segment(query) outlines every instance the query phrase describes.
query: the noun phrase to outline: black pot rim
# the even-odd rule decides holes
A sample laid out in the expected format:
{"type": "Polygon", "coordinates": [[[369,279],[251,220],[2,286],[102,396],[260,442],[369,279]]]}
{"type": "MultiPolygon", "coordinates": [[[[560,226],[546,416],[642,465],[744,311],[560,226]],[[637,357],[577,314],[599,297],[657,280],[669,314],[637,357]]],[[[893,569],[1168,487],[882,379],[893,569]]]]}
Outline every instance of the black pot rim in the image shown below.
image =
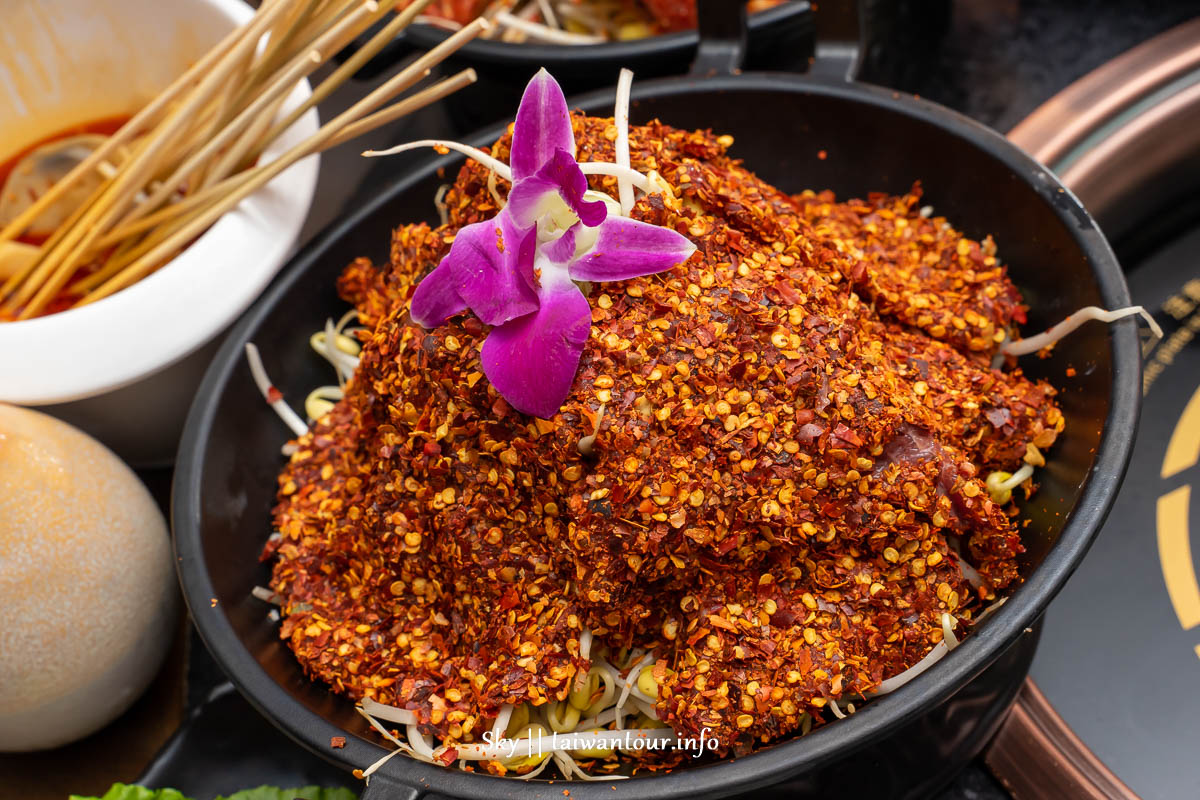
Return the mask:
{"type": "MultiPolygon", "coordinates": [[[[1127,320],[1111,327],[1110,344],[1113,377],[1109,410],[1092,470],[1085,480],[1079,500],[1045,558],[988,621],[934,667],[895,692],[871,701],[849,718],[743,757],[657,776],[620,781],[570,784],[571,796],[623,800],[693,798],[753,789],[798,774],[825,760],[844,756],[918,716],[924,708],[941,703],[993,661],[1035,621],[1083,558],[1110,508],[1131,455],[1140,404],[1141,362],[1136,323],[1127,320]]],[[[200,474],[221,388],[241,361],[243,344],[326,248],[355,228],[360,220],[436,168],[450,166],[462,157],[451,156],[431,160],[423,168],[411,170],[370,204],[327,229],[297,256],[272,287],[236,324],[210,366],[189,413],[181,443],[172,498],[172,520],[178,572],[199,633],[232,681],[259,711],[308,749],[349,769],[365,767],[389,751],[356,736],[348,736],[344,750],[330,750],[330,738],[346,732],[300,704],[276,683],[243,645],[223,611],[210,605],[215,591],[204,560],[200,524],[200,474]]],[[[651,80],[635,87],[634,101],[672,94],[754,90],[843,97],[862,104],[866,112],[878,108],[920,119],[971,143],[1012,170],[1048,202],[1073,235],[1090,264],[1102,302],[1110,308],[1130,305],[1129,294],[1115,255],[1090,216],[1051,172],[991,129],[937,104],[878,87],[783,74],[747,73],[739,76],[651,80]]],[[[441,767],[409,759],[393,759],[378,774],[415,789],[480,800],[508,797],[562,798],[562,782],[520,782],[441,767]]],[[[612,101],[611,89],[571,99],[572,108],[612,101]]],[[[480,144],[495,141],[505,126],[497,126],[470,139],[480,144]]]]}
{"type": "MultiPolygon", "coordinates": [[[[555,65],[568,61],[577,64],[581,61],[620,64],[634,61],[649,54],[678,55],[681,61],[698,46],[700,38],[697,30],[693,29],[626,41],[616,41],[585,45],[559,45],[539,43],[512,43],[476,37],[461,48],[461,55],[473,61],[494,64],[544,66],[552,72],[555,65]]],[[[747,16],[747,31],[752,35],[797,14],[806,13],[811,5],[805,0],[791,1],[747,16]]],[[[432,48],[452,35],[452,31],[426,24],[413,24],[400,34],[406,41],[422,49],[432,48]]]]}

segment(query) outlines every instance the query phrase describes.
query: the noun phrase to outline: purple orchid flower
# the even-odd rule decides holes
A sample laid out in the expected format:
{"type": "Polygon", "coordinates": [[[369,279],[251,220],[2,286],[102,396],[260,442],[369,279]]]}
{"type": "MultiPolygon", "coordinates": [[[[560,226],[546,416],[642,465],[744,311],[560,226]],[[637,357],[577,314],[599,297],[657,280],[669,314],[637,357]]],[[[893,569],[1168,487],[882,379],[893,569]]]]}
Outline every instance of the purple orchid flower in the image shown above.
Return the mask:
{"type": "Polygon", "coordinates": [[[482,370],[500,394],[518,411],[544,418],[555,415],[568,395],[591,327],[590,303],[576,282],[619,281],[661,272],[688,260],[696,247],[678,232],[610,213],[610,206],[620,209],[612,198],[587,199],[587,179],[575,159],[575,145],[567,103],[558,84],[543,68],[527,86],[516,117],[510,155],[513,184],[505,208],[492,219],[466,226],[457,233],[449,253],[416,288],[411,305],[411,319],[429,329],[469,309],[492,328],[481,349],[482,370]]]}

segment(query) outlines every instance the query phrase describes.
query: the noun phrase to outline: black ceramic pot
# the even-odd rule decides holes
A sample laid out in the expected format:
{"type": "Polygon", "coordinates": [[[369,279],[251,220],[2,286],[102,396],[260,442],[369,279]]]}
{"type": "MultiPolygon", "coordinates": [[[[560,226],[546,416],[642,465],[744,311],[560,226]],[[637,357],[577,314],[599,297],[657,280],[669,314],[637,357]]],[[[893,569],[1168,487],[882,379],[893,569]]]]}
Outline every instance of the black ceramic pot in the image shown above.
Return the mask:
{"type": "MultiPolygon", "coordinates": [[[[470,43],[439,67],[446,75],[473,66],[479,79],[477,84],[447,99],[447,110],[457,131],[471,131],[511,116],[529,79],[543,66],[552,73],[569,96],[615,85],[620,68],[630,68],[641,80],[682,74],[696,57],[700,35],[694,30],[629,41],[590,45],[513,44],[482,38],[470,43]]],[[[747,22],[747,68],[760,70],[802,71],[813,52],[814,35],[813,18],[808,1],[790,0],[776,7],[750,16],[747,22]]],[[[428,25],[415,25],[405,32],[406,45],[430,49],[448,37],[448,33],[428,25]]]]}
{"type": "MultiPolygon", "coordinates": [[[[630,68],[640,80],[683,74],[695,58],[701,37],[696,29],[640,39],[591,45],[515,44],[482,37],[467,44],[438,68],[442,74],[450,75],[470,66],[477,71],[477,83],[443,101],[456,133],[469,132],[512,115],[526,83],[541,66],[549,70],[569,96],[615,85],[620,68],[630,68]]],[[[780,5],[748,17],[746,67],[759,70],[803,71],[814,51],[814,17],[808,0],[787,0],[780,5]]],[[[408,57],[412,52],[431,49],[451,35],[446,30],[425,24],[414,24],[405,30],[358,73],[369,78],[408,57]]],[[[737,0],[721,0],[735,4],[737,0]]]]}
{"type": "MultiPolygon", "coordinates": [[[[805,72],[815,57],[820,65],[829,61],[819,53],[819,44],[840,46],[838,39],[860,46],[863,76],[895,86],[909,85],[931,64],[929,58],[948,27],[951,0],[825,0],[818,15],[809,0],[786,0],[782,5],[748,16],[745,25],[745,46],[741,66],[750,71],[805,72]]],[[[527,81],[541,67],[547,68],[570,96],[614,85],[621,68],[630,68],[640,80],[682,75],[695,62],[701,43],[712,38],[710,32],[693,30],[642,39],[593,45],[512,44],[490,39],[475,39],[437,68],[446,76],[468,67],[476,69],[478,83],[442,101],[455,134],[463,134],[511,117],[527,81]]],[[[358,77],[371,78],[407,58],[415,51],[430,49],[448,38],[449,32],[429,25],[411,25],[360,70],[358,77]]],[[[702,28],[705,22],[704,8],[724,5],[736,7],[740,0],[698,0],[702,28]]]]}
{"type": "MultiPolygon", "coordinates": [[[[1083,557],[1107,512],[1130,453],[1140,397],[1140,362],[1135,322],[1127,320],[1108,327],[1093,322],[1058,344],[1048,359],[1025,359],[1025,369],[1058,385],[1067,427],[1038,476],[1040,491],[1021,511],[1032,522],[1024,531],[1023,582],[1000,609],[936,666],[892,694],[873,700],[849,718],[741,758],[628,781],[569,784],[571,798],[637,799],[726,797],[787,781],[786,797],[925,797],[980,749],[1010,704],[1031,656],[1035,638],[1026,633],[1083,557]],[[1063,379],[1069,364],[1077,377],[1063,379]]],[[[328,377],[308,350],[307,335],[344,309],[333,290],[336,275],[353,256],[387,259],[390,230],[403,223],[436,219],[432,199],[446,168],[452,176],[458,158],[425,159],[412,155],[380,164],[397,176],[390,189],[314,241],[235,327],[212,364],[190,413],[177,464],[172,516],[180,577],[200,634],[235,684],[259,710],[310,750],[349,769],[369,765],[386,752],[346,700],[307,680],[250,589],[268,581],[269,569],[257,559],[267,534],[286,430],[260,398],[243,359],[243,344],[257,342],[269,373],[286,395],[296,400],[328,377]],[[347,736],[345,749],[330,749],[331,736],[347,736]]],[[[764,178],[787,191],[829,187],[845,198],[873,191],[903,192],[919,179],[927,200],[973,238],[992,234],[1031,308],[1027,330],[1041,330],[1084,305],[1121,307],[1130,299],[1110,247],[1085,210],[1049,172],[992,131],[940,106],[882,89],[834,80],[751,73],[646,82],[634,87],[633,122],[657,117],[680,128],[709,127],[735,136],[734,152],[764,178]]],[[[369,798],[563,798],[563,782],[517,782],[394,758],[374,777],[367,791],[369,798]]],[[[608,90],[572,102],[590,113],[610,114],[614,97],[608,90]]],[[[492,143],[502,131],[499,127],[472,137],[475,144],[492,143]]]]}

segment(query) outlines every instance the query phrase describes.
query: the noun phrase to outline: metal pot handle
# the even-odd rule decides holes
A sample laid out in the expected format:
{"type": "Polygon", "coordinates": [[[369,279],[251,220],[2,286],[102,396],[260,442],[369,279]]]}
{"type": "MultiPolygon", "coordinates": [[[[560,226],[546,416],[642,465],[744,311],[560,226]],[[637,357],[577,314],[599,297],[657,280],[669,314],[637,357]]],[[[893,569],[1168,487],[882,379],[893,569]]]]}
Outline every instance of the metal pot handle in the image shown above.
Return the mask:
{"type": "Polygon", "coordinates": [[[815,56],[807,74],[841,79],[850,82],[856,80],[861,70],[865,49],[864,42],[868,41],[868,28],[869,16],[866,12],[866,0],[822,0],[814,15],[816,30],[815,56]]]}
{"type": "MultiPolygon", "coordinates": [[[[822,0],[813,10],[816,29],[815,52],[807,74],[850,81],[855,80],[861,69],[867,30],[866,0],[822,0]]],[[[740,71],[747,51],[747,0],[697,0],[699,44],[689,75],[698,78],[735,74],[740,71]]]]}
{"type": "Polygon", "coordinates": [[[734,74],[740,70],[746,53],[747,31],[747,3],[743,0],[697,0],[699,45],[689,74],[698,77],[710,77],[715,75],[734,74]]]}
{"type": "Polygon", "coordinates": [[[402,783],[396,779],[382,773],[377,773],[369,777],[364,790],[360,796],[360,800],[420,800],[424,793],[421,789],[402,783]]]}

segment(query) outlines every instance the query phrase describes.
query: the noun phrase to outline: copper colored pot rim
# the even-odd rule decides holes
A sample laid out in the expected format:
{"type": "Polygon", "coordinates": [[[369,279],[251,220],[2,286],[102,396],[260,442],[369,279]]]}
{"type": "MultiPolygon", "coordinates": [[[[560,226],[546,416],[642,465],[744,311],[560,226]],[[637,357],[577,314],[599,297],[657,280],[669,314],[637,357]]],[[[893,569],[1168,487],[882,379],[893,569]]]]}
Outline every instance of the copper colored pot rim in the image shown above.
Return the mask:
{"type": "MultiPolygon", "coordinates": [[[[1118,206],[1135,187],[1164,172],[1200,149],[1200,137],[1190,137],[1180,132],[1200,130],[1200,81],[1185,88],[1130,120],[1084,152],[1061,172],[1060,176],[1064,183],[1082,199],[1095,216],[1103,218],[1109,210],[1118,206]]],[[[1196,49],[1200,53],[1200,38],[1196,49]]]]}
{"type": "Polygon", "coordinates": [[[1082,800],[1139,800],[1138,796],[1117,777],[1075,734],[1055,710],[1033,681],[1027,678],[1011,713],[994,739],[986,755],[986,764],[1016,800],[1039,800],[1043,798],[1082,800]]]}
{"type": "MultiPolygon", "coordinates": [[[[1102,222],[1142,191],[1173,164],[1200,151],[1200,136],[1180,135],[1187,131],[1200,131],[1200,80],[1187,85],[1192,76],[1200,77],[1200,23],[1200,18],[1176,27],[1132,49],[1086,75],[1043,104],[1008,133],[1008,138],[1042,163],[1061,170],[1061,179],[1102,222]],[[1165,97],[1141,110],[1135,107],[1160,91],[1165,97]]],[[[1028,678],[1015,706],[985,757],[990,769],[1016,800],[1069,797],[1087,800],[1138,800],[1138,795],[1124,783],[1078,738],[1034,683],[1028,678]]]]}
{"type": "Polygon", "coordinates": [[[1078,147],[1090,136],[1140,100],[1186,75],[1200,69],[1200,18],[1178,26],[1124,53],[1079,79],[1040,106],[1007,134],[1008,138],[1043,163],[1053,166],[1078,147]]]}

